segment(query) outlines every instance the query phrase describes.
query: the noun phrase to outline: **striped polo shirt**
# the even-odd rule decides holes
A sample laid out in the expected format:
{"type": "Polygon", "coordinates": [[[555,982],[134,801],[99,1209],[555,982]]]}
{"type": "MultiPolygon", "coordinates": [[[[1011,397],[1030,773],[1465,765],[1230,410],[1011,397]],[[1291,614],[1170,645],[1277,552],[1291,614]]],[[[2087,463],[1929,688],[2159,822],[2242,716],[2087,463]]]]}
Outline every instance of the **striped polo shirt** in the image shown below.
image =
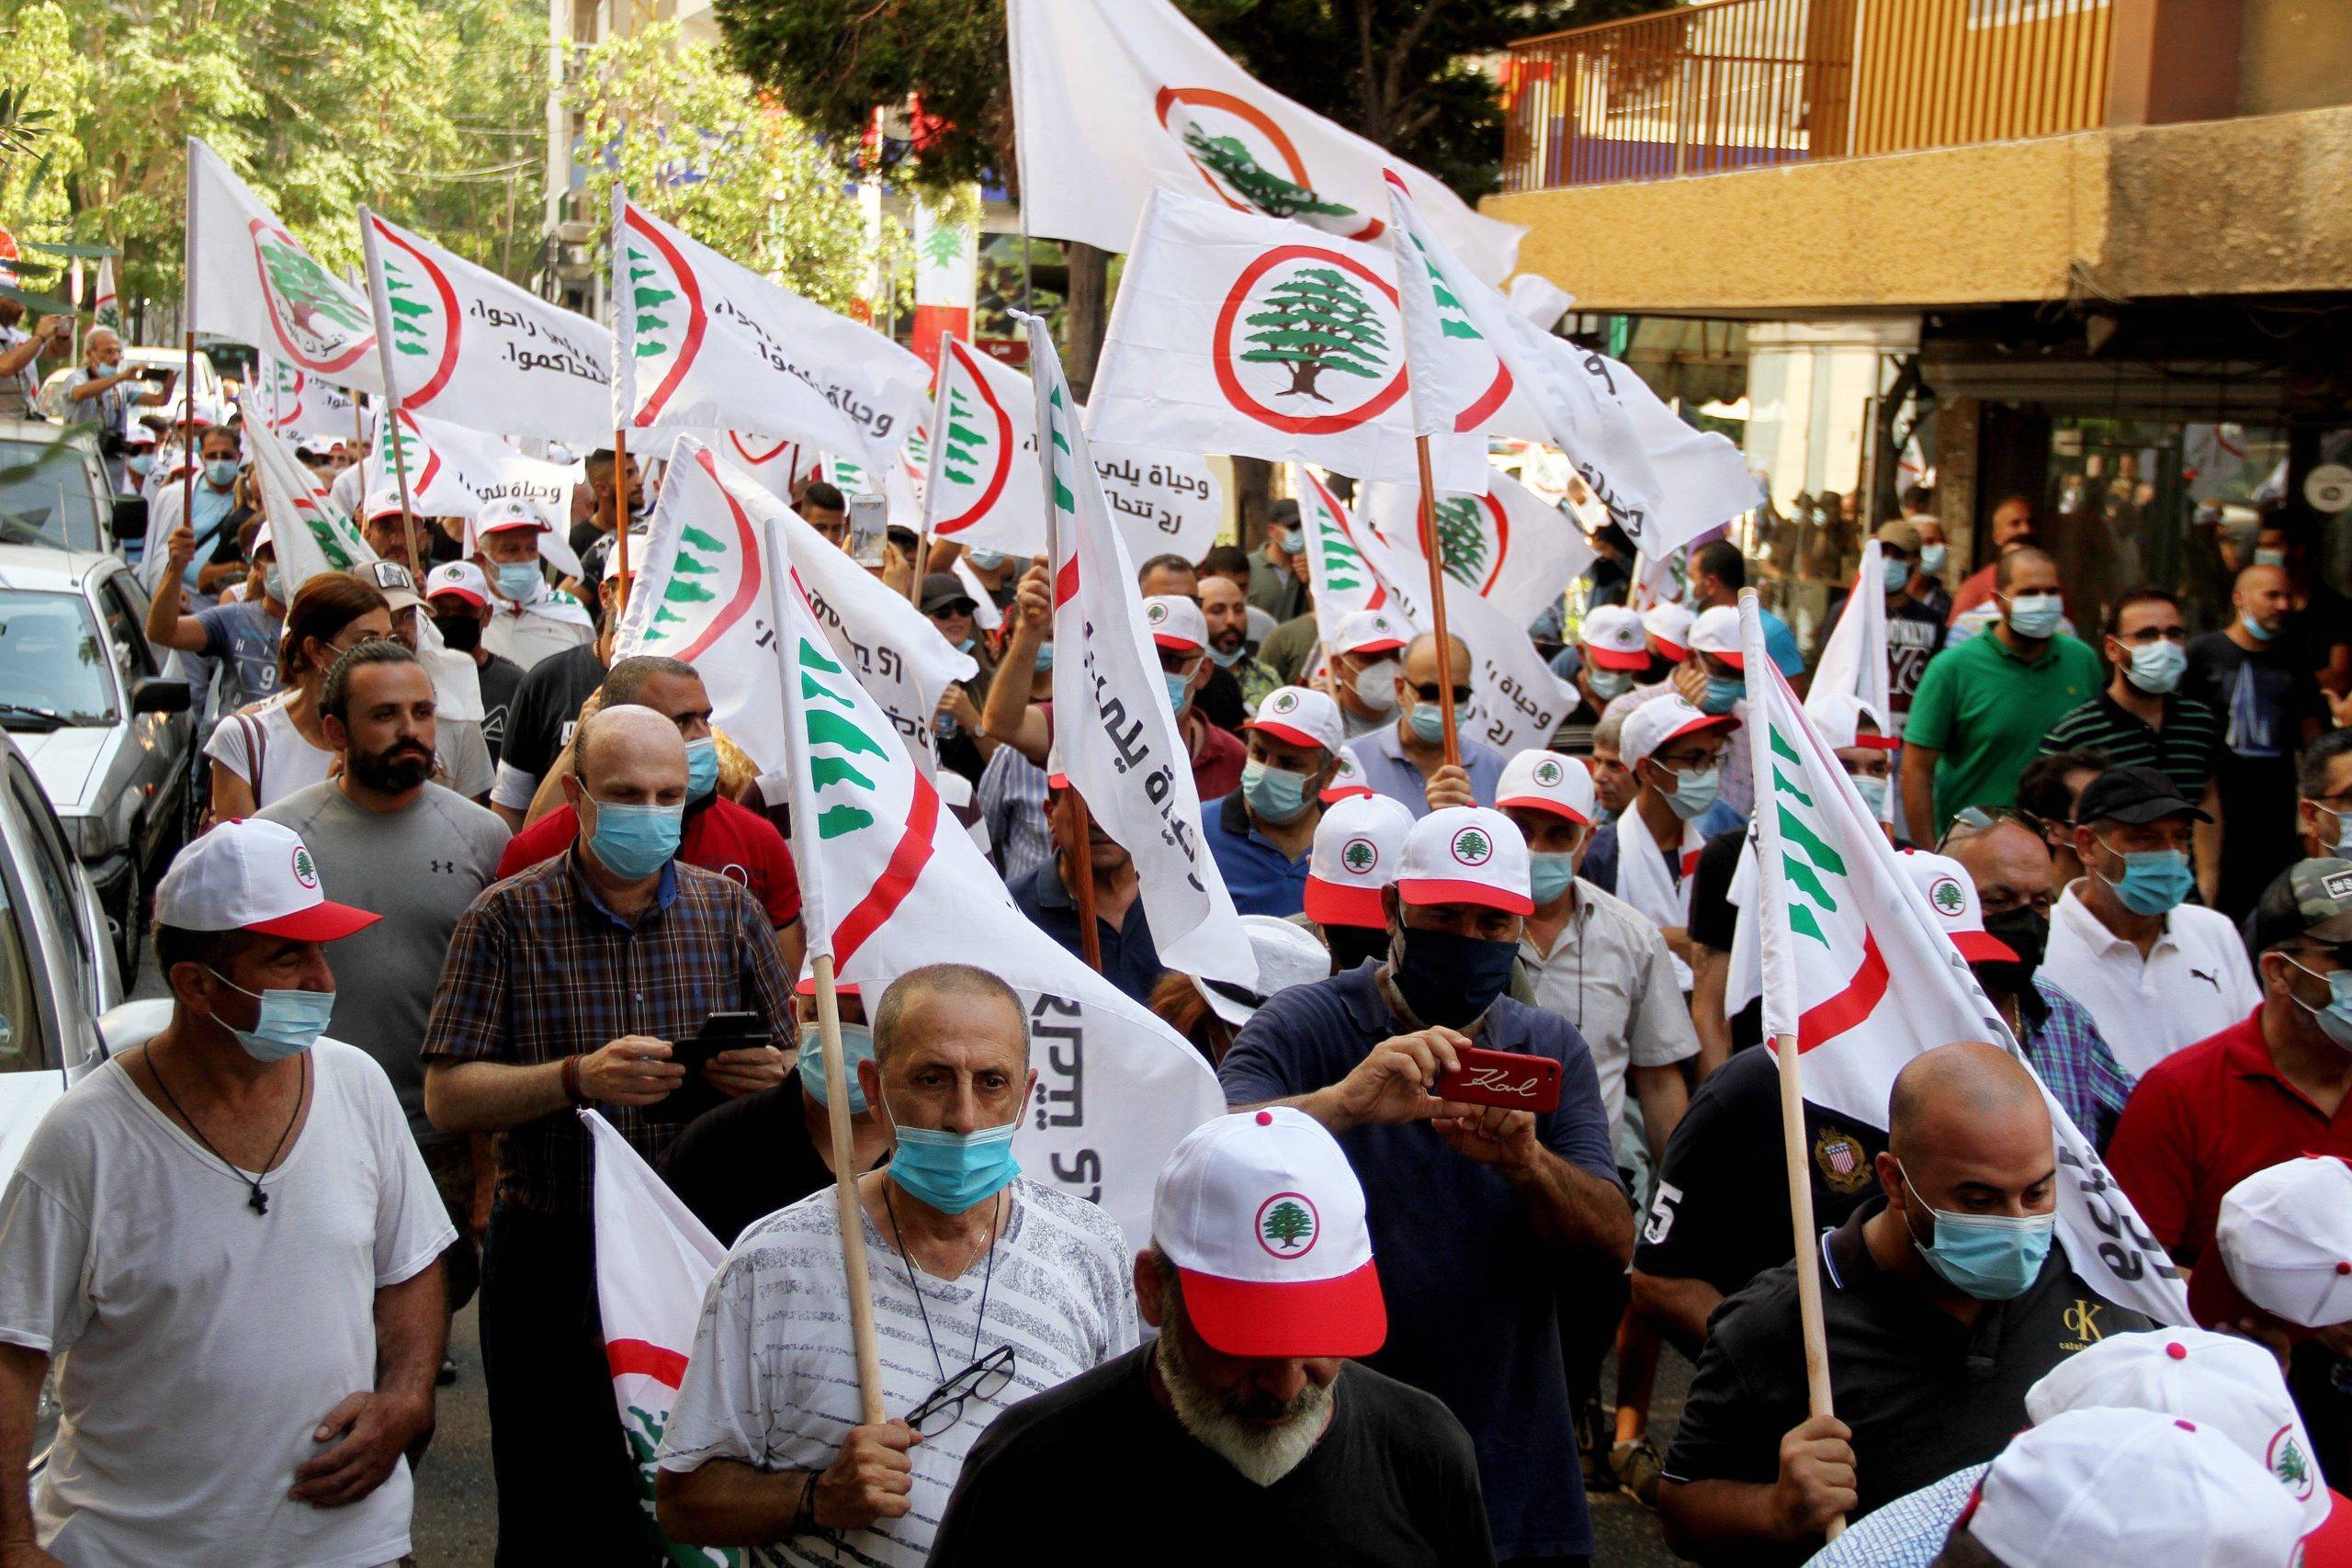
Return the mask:
{"type": "Polygon", "coordinates": [[[2156,728],[2125,709],[2104,689],[2063,716],[2046,735],[2041,750],[2048,753],[2084,748],[2106,752],[2113,766],[2147,766],[2165,773],[2190,801],[2200,799],[2223,748],[2223,720],[2213,707],[2197,699],[2169,694],[2163,698],[2162,727],[2156,728]]]}

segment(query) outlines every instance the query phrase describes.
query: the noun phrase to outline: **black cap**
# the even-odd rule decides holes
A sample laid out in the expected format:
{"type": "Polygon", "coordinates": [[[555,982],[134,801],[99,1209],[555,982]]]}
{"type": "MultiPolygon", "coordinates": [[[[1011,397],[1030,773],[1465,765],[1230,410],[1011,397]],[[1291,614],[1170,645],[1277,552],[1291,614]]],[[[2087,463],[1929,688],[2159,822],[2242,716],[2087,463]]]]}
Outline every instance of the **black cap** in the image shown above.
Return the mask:
{"type": "Polygon", "coordinates": [[[2142,766],[2111,768],[2088,783],[2081,792],[2074,816],[2078,824],[2110,820],[2131,825],[2141,825],[2181,815],[2207,823],[2213,819],[2188,799],[2167,775],[2154,769],[2142,766]]]}
{"type": "Polygon", "coordinates": [[[920,609],[927,615],[961,600],[968,612],[976,607],[976,601],[960,579],[951,572],[936,572],[926,575],[922,583],[920,609]]]}

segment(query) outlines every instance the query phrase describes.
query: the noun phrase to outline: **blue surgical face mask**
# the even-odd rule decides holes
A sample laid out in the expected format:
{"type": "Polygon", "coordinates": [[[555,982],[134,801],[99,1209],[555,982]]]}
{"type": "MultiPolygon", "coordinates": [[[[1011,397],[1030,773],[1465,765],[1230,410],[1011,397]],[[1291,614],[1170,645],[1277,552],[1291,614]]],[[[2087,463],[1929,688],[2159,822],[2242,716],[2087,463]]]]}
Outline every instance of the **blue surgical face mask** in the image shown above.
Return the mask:
{"type": "Polygon", "coordinates": [[[282,604],[286,602],[284,580],[280,569],[274,564],[264,569],[264,592],[266,598],[282,604]]]}
{"type": "Polygon", "coordinates": [[[1745,682],[1743,678],[1712,675],[1707,678],[1705,688],[1698,705],[1702,712],[1712,716],[1729,714],[1745,695],[1745,682]]]}
{"type": "Polygon", "coordinates": [[[1948,547],[1942,543],[1922,545],[1920,552],[1919,565],[1922,571],[1931,577],[1940,574],[1948,561],[1948,547]]]}
{"type": "Polygon", "coordinates": [[[1882,573],[1883,584],[1885,592],[1892,593],[1901,592],[1908,582],[1913,569],[1909,562],[1892,558],[1883,560],[1882,573]]]}
{"type": "Polygon", "coordinates": [[[2338,970],[2323,976],[2296,962],[2291,956],[2282,954],[2290,964],[2315,979],[2324,978],[2330,988],[2330,1000],[2324,1008],[2315,1008],[2290,995],[2297,1004],[2313,1015],[2323,1032],[2338,1047],[2352,1052],[2352,970],[2338,970]]]}
{"type": "Polygon", "coordinates": [[[688,768],[688,799],[697,800],[711,795],[716,789],[719,775],[719,764],[715,738],[706,736],[686,743],[688,768]]]}
{"type": "Polygon", "coordinates": [[[520,601],[529,599],[544,581],[537,561],[495,563],[494,579],[501,592],[510,599],[520,601]]]}
{"type": "MultiPolygon", "coordinates": [[[[848,1079],[848,1109],[854,1115],[867,1110],[867,1101],[858,1077],[857,1063],[874,1059],[874,1043],[870,1026],[843,1022],[838,1027],[844,1070],[848,1079]]],[[[812,1022],[802,1029],[797,1068],[806,1092],[820,1105],[830,1106],[830,1095],[823,1065],[819,1026],[812,1022]]]]}
{"type": "Polygon", "coordinates": [[[2337,858],[2352,858],[2352,812],[2336,812],[2324,806],[2316,806],[2321,821],[2333,817],[2336,826],[2337,836],[2331,852],[2337,858]]]}
{"type": "MultiPolygon", "coordinates": [[[[1408,715],[1408,724],[1414,736],[1426,744],[1439,744],[1444,733],[1442,705],[1438,703],[1416,703],[1408,715]]],[[[1456,728],[1458,732],[1467,718],[1467,705],[1458,705],[1456,709],[1456,728]]]]}
{"type": "Polygon", "coordinates": [[[961,1213],[994,1196],[1019,1175],[1020,1167],[1011,1148],[1018,1122],[966,1134],[907,1127],[894,1117],[896,1146],[888,1168],[891,1180],[914,1198],[944,1213],[961,1213]]]}
{"type": "Polygon", "coordinates": [[[154,455],[150,452],[132,453],[125,458],[125,465],[130,473],[143,478],[151,472],[154,465],[154,455]]]}
{"type": "Polygon", "coordinates": [[[1248,807],[1258,815],[1278,825],[1295,821],[1306,809],[1308,779],[1298,773],[1270,766],[1254,759],[1246,761],[1241,774],[1241,788],[1248,807]]]}
{"type": "Polygon", "coordinates": [[[1297,553],[1300,546],[1300,533],[1297,528],[1277,528],[1271,530],[1271,536],[1279,549],[1285,555],[1294,555],[1297,553]]]}
{"type": "Polygon", "coordinates": [[[1629,691],[1633,683],[1633,674],[1628,671],[1595,667],[1587,668],[1586,678],[1588,687],[1594,697],[1605,703],[1629,691]]]}
{"type": "Polygon", "coordinates": [[[1172,712],[1181,716],[1192,702],[1191,676],[1187,674],[1175,674],[1162,671],[1163,677],[1172,712]]]}
{"type": "Polygon", "coordinates": [[[995,550],[975,549],[970,552],[970,560],[975,568],[983,570],[991,570],[1002,566],[1010,558],[1006,553],[995,550]]]}
{"type": "Polygon", "coordinates": [[[957,651],[968,654],[975,649],[978,644],[977,635],[967,635],[956,645],[957,651]]]}
{"type": "Polygon", "coordinates": [[[295,988],[272,988],[257,993],[239,986],[208,967],[208,972],[232,989],[258,1000],[259,1015],[254,1031],[238,1030],[215,1016],[215,1021],[231,1032],[250,1056],[266,1064],[290,1058],[309,1049],[319,1039],[333,1014],[334,993],[295,988]]]}
{"type": "Polygon", "coordinates": [[[1866,807],[1873,818],[1883,818],[1889,785],[1888,778],[1868,775],[1849,775],[1849,779],[1866,807]]]}
{"type": "MultiPolygon", "coordinates": [[[[2134,913],[2151,917],[2162,915],[2177,906],[2194,887],[2194,874],[2187,852],[2176,850],[2125,852],[2109,850],[2121,857],[2126,867],[2121,879],[2109,879],[2120,900],[2134,913]]],[[[2101,840],[2101,848],[2109,848],[2101,840]]]]}
{"type": "Polygon", "coordinates": [[[1922,1245],[1914,1233],[1911,1238],[1916,1250],[1939,1276],[1955,1288],[1980,1301],[2007,1301],[2023,1294],[2039,1277],[2052,1244],[2056,1214],[2013,1216],[1952,1214],[1926,1205],[1905,1171],[1904,1179],[1914,1203],[1933,1218],[1934,1241],[1922,1245]]]}
{"type": "Polygon", "coordinates": [[[2287,551],[2279,548],[2258,548],[2253,551],[2253,565],[2284,569],[2287,565],[2287,551]]]}
{"type": "Polygon", "coordinates": [[[599,862],[616,876],[634,882],[653,875],[676,854],[682,833],[684,805],[640,805],[600,802],[586,796],[593,803],[596,819],[588,843],[599,862]]]}
{"type": "Polygon", "coordinates": [[[1050,671],[1054,666],[1054,644],[1046,642],[1037,649],[1035,664],[1035,669],[1039,671],[1050,671]]]}
{"type": "Polygon", "coordinates": [[[207,459],[203,465],[206,479],[216,488],[226,489],[234,482],[240,467],[236,459],[207,459]]]}
{"type": "Polygon", "coordinates": [[[1552,852],[1531,853],[1531,898],[1540,908],[1549,906],[1567,890],[1576,874],[1574,852],[1552,852]]]}
{"type": "Polygon", "coordinates": [[[1206,649],[1209,660],[1219,669],[1228,669],[1239,661],[1246,650],[1242,644],[1237,643],[1230,650],[1221,650],[1213,644],[1206,649]]]}
{"type": "Polygon", "coordinates": [[[2184,646],[2164,638],[2153,644],[2141,644],[2132,648],[2129,660],[2123,667],[2126,679],[2131,685],[2146,694],[2161,695],[2174,692],[2185,671],[2188,660],[2184,646]]]}
{"type": "Polygon", "coordinates": [[[2007,625],[2014,635],[2030,640],[2044,640],[2056,634],[2064,615],[2063,599],[2056,593],[2035,592],[2016,596],[2008,601],[2007,625]]]}
{"type": "Polygon", "coordinates": [[[2252,615],[2242,613],[2239,618],[2241,626],[2248,634],[2258,641],[2267,642],[2277,637],[2276,628],[2266,628],[2252,615]]]}
{"type": "Polygon", "coordinates": [[[1720,786],[1721,772],[1719,764],[1699,771],[1680,773],[1670,769],[1664,770],[1676,780],[1676,787],[1665,795],[1677,818],[1686,820],[1694,818],[1708,810],[1717,801],[1720,786]]]}

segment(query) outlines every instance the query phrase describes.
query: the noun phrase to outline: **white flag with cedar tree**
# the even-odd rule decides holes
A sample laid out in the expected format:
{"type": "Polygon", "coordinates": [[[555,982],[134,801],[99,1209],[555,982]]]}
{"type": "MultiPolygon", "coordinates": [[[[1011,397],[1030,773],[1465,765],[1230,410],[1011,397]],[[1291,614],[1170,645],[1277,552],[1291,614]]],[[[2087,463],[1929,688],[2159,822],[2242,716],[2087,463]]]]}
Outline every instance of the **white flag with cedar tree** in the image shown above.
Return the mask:
{"type": "MultiPolygon", "coordinates": [[[[1484,496],[1442,492],[1437,496],[1436,526],[1448,574],[1495,604],[1504,614],[1524,626],[1558,604],[1569,584],[1590,568],[1596,555],[1587,536],[1571,520],[1508,474],[1496,471],[1484,496]]],[[[1364,487],[1358,512],[1374,535],[1418,556],[1420,552],[1419,487],[1373,483],[1364,487]]]]}
{"type": "Polygon", "coordinates": [[[254,345],[323,380],[368,391],[382,390],[369,307],[360,292],[323,266],[204,142],[191,136],[187,142],[186,318],[192,329],[254,345]]]}

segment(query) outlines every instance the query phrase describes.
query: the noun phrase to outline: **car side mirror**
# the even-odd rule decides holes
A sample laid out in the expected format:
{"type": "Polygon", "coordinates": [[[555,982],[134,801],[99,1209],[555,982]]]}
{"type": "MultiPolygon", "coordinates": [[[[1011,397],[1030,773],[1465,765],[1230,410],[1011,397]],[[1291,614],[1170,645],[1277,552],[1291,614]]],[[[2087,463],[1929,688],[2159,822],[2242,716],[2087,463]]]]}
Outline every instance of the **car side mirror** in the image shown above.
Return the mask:
{"type": "Polygon", "coordinates": [[[183,680],[160,677],[142,677],[134,683],[131,692],[131,708],[134,715],[155,713],[173,714],[187,712],[192,705],[192,694],[188,682],[183,680]]]}
{"type": "Polygon", "coordinates": [[[113,500],[111,517],[112,535],[117,541],[136,540],[143,546],[148,529],[148,501],[142,496],[119,496],[113,500]]]}

